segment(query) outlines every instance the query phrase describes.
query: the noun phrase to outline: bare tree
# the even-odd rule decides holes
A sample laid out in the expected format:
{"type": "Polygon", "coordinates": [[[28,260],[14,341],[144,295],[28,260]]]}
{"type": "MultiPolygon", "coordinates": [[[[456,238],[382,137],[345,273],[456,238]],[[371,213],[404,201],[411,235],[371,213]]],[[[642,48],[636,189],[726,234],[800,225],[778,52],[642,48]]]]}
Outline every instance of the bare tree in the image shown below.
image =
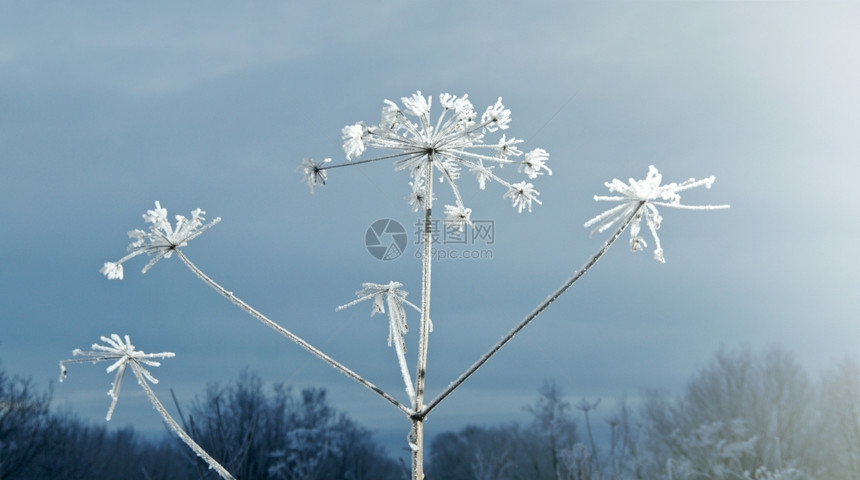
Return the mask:
{"type": "Polygon", "coordinates": [[[29,465],[46,445],[48,441],[50,394],[39,394],[34,391],[31,380],[7,375],[6,371],[0,370],[0,479],[14,478],[29,465]]]}
{"type": "Polygon", "coordinates": [[[843,478],[847,480],[860,480],[860,365],[857,360],[846,357],[833,368],[823,374],[821,379],[823,432],[821,436],[824,446],[823,450],[827,474],[832,478],[843,478]]]}
{"type": "Polygon", "coordinates": [[[759,472],[763,476],[773,472],[795,470],[813,474],[822,469],[816,450],[816,407],[809,378],[790,353],[776,347],[759,356],[754,356],[748,347],[733,351],[719,350],[709,365],[701,369],[688,383],[683,393],[672,401],[663,392],[649,391],[644,394],[643,418],[648,427],[647,447],[653,459],[651,478],[744,478],[745,472],[759,472]]]}

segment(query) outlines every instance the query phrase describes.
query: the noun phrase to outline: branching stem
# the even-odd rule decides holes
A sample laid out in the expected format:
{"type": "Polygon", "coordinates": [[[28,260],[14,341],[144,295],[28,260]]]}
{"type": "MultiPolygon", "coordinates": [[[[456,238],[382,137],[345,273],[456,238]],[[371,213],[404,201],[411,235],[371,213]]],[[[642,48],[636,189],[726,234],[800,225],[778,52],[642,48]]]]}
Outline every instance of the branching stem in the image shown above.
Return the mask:
{"type": "Polygon", "coordinates": [[[616,230],[611,237],[607,239],[598,251],[562,285],[525,317],[497,343],[462,374],[431,401],[417,412],[414,416],[424,417],[443,400],[481,367],[507,343],[586,273],[607,251],[629,225],[646,203],[642,201],[616,230]]]}
{"type": "Polygon", "coordinates": [[[178,256],[195,275],[224,297],[254,318],[266,325],[339,371],[377,394],[392,404],[407,415],[412,415],[413,410],[403,404],[381,389],[296,335],[271,320],[225,289],[205,274],[184,255],[180,249],[174,250],[178,256]]]}

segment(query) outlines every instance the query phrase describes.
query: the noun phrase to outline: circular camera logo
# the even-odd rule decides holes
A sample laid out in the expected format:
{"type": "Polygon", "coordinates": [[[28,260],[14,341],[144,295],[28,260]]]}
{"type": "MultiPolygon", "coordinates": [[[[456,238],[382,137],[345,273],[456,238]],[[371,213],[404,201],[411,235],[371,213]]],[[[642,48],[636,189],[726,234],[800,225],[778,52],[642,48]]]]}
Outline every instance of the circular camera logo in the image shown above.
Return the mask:
{"type": "Polygon", "coordinates": [[[365,244],[368,251],[372,256],[380,260],[387,261],[397,259],[403,252],[407,243],[407,234],[403,226],[395,220],[391,219],[381,219],[376,221],[367,229],[365,239],[365,244]]]}

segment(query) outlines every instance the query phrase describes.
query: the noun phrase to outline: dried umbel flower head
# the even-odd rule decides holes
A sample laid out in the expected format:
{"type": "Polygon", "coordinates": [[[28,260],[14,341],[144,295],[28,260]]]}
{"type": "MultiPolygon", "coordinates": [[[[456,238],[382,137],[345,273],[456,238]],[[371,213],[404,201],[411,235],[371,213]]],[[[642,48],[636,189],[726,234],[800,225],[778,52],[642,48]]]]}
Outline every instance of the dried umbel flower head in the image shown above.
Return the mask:
{"type": "Polygon", "coordinates": [[[61,370],[60,381],[65,379],[67,372],[66,365],[72,363],[93,363],[105,361],[114,362],[106,369],[107,373],[117,372],[108,394],[112,400],[105,419],[110,420],[119,398],[123,378],[127,367],[131,367],[139,381],[146,380],[154,384],[159,382],[143,365],[156,367],[161,365],[155,358],[170,358],[176,355],[171,352],[166,352],[150,354],[135,349],[128,335],[121,337],[117,334],[113,334],[109,337],[101,336],[101,340],[105,345],[94,343],[89,351],[78,349],[73,350],[73,356],[87,357],[60,361],[61,370]]]}
{"type": "Polygon", "coordinates": [[[630,243],[632,251],[637,251],[647,247],[647,243],[640,235],[642,218],[644,218],[654,240],[655,244],[654,256],[656,260],[665,263],[663,251],[657,231],[661,226],[662,218],[656,206],[695,210],[706,210],[727,209],[730,205],[706,205],[694,206],[681,204],[679,192],[701,186],[709,189],[715,180],[714,176],[699,180],[692,179],[679,183],[661,184],[662,176],[652,164],[644,180],[629,179],[628,185],[618,179],[604,183],[610,192],[621,194],[614,196],[594,196],[595,201],[610,201],[623,203],[596,216],[585,223],[586,228],[594,227],[591,233],[601,233],[636,212],[630,227],[631,236],[630,243]]]}
{"type": "Polygon", "coordinates": [[[370,148],[386,150],[394,153],[349,163],[326,165],[326,161],[305,160],[300,167],[310,188],[326,184],[325,170],[385,159],[394,159],[396,170],[407,170],[412,178],[410,182],[412,192],[406,197],[413,209],[427,208],[432,202],[432,179],[428,178],[428,170],[435,170],[440,180],[449,184],[454,196],[454,205],[446,205],[446,212],[458,211],[462,213],[467,211],[457,184],[463,169],[475,175],[481,190],[486,187],[487,182],[494,181],[506,188],[505,198],[511,198],[514,206],[520,213],[525,208],[531,210],[532,202],[540,203],[536,197],[538,193],[530,182],[511,183],[500,177],[494,167],[509,165],[518,166],[518,172],[530,179],[553,172],[546,166],[549,155],[544,149],[538,148],[524,154],[518,147],[522,140],[504,135],[495,143],[485,143],[485,135],[510,128],[511,112],[502,103],[501,98],[479,117],[467,95],[460,97],[445,93],[439,96],[441,112],[435,121],[431,120],[432,97],[422,95],[420,90],[411,96],[401,98],[402,106],[385,99],[380,122],[374,126],[361,122],[342,128],[343,148],[348,160],[358,159],[370,148]]]}
{"type": "Polygon", "coordinates": [[[167,210],[161,207],[160,202],[156,200],[155,209],[149,210],[143,215],[143,219],[150,224],[148,232],[138,229],[132,230],[128,232],[129,237],[133,240],[128,249],[130,253],[116,262],[106,262],[99,271],[110,279],[123,279],[124,273],[122,263],[143,253],[154,257],[142,268],[142,273],[146,273],[160,258],[169,258],[175,249],[186,246],[189,241],[197,237],[204,231],[220,221],[220,217],[204,225],[204,218],[205,212],[199,208],[192,211],[190,219],[180,215],[175,216],[176,224],[174,228],[167,219],[167,210]]]}

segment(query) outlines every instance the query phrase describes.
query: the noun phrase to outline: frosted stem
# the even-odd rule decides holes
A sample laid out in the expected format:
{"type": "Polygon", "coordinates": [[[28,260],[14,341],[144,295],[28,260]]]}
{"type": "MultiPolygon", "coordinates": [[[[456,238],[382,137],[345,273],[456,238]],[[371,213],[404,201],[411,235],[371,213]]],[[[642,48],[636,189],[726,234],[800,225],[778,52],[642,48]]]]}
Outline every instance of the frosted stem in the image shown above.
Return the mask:
{"type": "Polygon", "coordinates": [[[191,270],[199,278],[224,297],[250,315],[325,362],[348,377],[354,380],[380,396],[408,415],[412,415],[413,411],[384,391],[304,340],[268,318],[225,289],[206,275],[179,250],[174,250],[178,256],[191,270]]]}
{"type": "MultiPolygon", "coordinates": [[[[425,215],[423,228],[422,281],[422,292],[421,315],[416,383],[416,394],[414,408],[415,413],[422,411],[426,378],[427,352],[429,340],[430,324],[430,297],[431,275],[431,240],[433,185],[433,159],[431,155],[427,163],[425,175],[426,194],[425,199],[425,215]]],[[[423,469],[423,416],[412,415],[412,431],[410,435],[410,440],[412,451],[412,480],[423,480],[424,476],[423,469]]]]}
{"type": "Polygon", "coordinates": [[[173,418],[159,400],[150,387],[143,374],[139,373],[139,367],[135,364],[131,362],[132,370],[137,378],[139,384],[149,399],[155,409],[169,426],[171,430],[175,432],[183,442],[187,445],[200,457],[208,464],[210,468],[216,471],[222,479],[229,480],[235,480],[233,476],[216,460],[212,457],[189,436],[173,418]]]}
{"type": "Polygon", "coordinates": [[[638,206],[621,224],[611,237],[607,239],[598,251],[590,258],[571,277],[524,318],[486,353],[454,381],[450,384],[427,405],[420,409],[415,416],[424,417],[444,399],[480,368],[506,344],[568,289],[575,283],[607,252],[610,247],[620,236],[643,207],[647,204],[643,200],[638,206]]]}
{"type": "Polygon", "coordinates": [[[416,400],[416,396],[414,386],[409,372],[409,368],[405,356],[405,350],[402,337],[394,340],[394,345],[406,391],[411,402],[414,404],[416,400]]]}

